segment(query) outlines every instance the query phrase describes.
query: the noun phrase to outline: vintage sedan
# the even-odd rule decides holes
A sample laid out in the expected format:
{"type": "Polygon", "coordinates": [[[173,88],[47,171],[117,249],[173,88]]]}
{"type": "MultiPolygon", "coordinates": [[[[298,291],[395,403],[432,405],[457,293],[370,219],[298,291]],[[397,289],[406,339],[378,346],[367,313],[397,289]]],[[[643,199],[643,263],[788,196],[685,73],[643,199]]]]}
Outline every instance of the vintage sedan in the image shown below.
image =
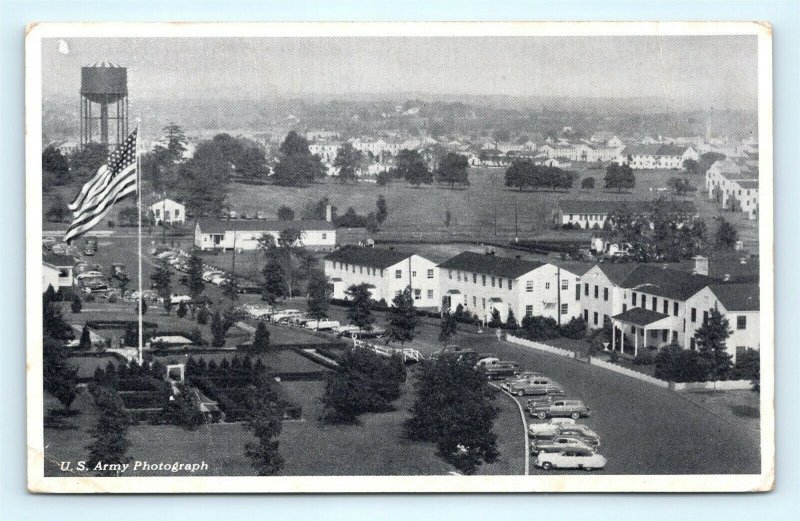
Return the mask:
{"type": "Polygon", "coordinates": [[[580,469],[589,471],[597,469],[604,469],[607,463],[607,459],[603,456],[586,449],[569,449],[555,453],[542,452],[537,455],[535,462],[535,466],[544,470],[559,469],[580,469]]]}
{"type": "Polygon", "coordinates": [[[593,452],[594,448],[578,438],[566,436],[554,436],[553,438],[545,439],[537,439],[531,443],[531,454],[538,454],[544,452],[561,452],[565,450],[589,450],[593,452]]]}
{"type": "Polygon", "coordinates": [[[565,394],[563,390],[558,384],[547,378],[539,376],[532,378],[519,380],[509,384],[507,389],[509,393],[519,396],[532,395],[561,395],[565,394]]]}
{"type": "Polygon", "coordinates": [[[568,418],[551,418],[549,422],[543,423],[530,423],[528,426],[528,432],[530,437],[549,437],[556,436],[562,433],[562,429],[566,426],[575,424],[575,420],[568,418]]]}
{"type": "Polygon", "coordinates": [[[529,408],[529,412],[540,419],[557,416],[562,417],[566,416],[577,420],[579,418],[589,416],[591,412],[581,400],[562,399],[560,400],[554,400],[548,404],[534,405],[529,408]]]}
{"type": "Polygon", "coordinates": [[[597,433],[585,425],[577,423],[572,424],[566,424],[560,425],[560,435],[563,435],[573,437],[580,439],[590,446],[599,446],[600,442],[600,438],[597,433]]]}

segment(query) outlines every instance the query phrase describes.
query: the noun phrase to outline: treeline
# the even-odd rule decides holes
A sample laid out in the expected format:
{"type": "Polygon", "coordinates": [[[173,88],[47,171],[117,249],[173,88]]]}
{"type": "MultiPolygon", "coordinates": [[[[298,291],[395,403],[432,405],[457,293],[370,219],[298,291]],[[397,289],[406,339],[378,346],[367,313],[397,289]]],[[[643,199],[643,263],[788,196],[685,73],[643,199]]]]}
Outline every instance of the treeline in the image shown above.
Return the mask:
{"type": "Polygon", "coordinates": [[[508,168],[505,173],[505,186],[516,188],[520,190],[546,188],[551,190],[562,189],[568,190],[572,188],[576,175],[572,173],[553,166],[537,165],[530,160],[516,160],[508,168]]]}

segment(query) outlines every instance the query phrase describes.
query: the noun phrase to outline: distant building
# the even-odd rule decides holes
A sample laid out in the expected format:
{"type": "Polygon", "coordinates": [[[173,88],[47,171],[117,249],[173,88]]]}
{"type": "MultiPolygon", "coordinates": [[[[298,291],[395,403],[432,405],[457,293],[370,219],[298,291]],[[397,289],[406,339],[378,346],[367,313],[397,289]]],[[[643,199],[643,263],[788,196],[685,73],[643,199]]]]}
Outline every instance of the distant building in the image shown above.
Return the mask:
{"type": "Polygon", "coordinates": [[[202,250],[212,250],[216,249],[229,250],[235,248],[239,250],[256,250],[259,246],[259,240],[266,235],[270,235],[276,241],[284,230],[291,228],[300,232],[300,237],[296,243],[310,249],[327,250],[335,248],[336,242],[336,230],[331,222],[322,220],[273,221],[255,220],[234,220],[200,219],[195,224],[195,246],[202,250]]]}
{"type": "Polygon", "coordinates": [[[619,164],[627,164],[633,169],[678,169],[682,168],[685,161],[690,159],[695,161],[699,160],[699,155],[693,147],[668,144],[654,143],[643,143],[639,144],[626,146],[620,151],[619,158],[619,164]]]}
{"type": "Polygon", "coordinates": [[[372,298],[377,301],[383,300],[390,306],[394,297],[410,286],[416,307],[427,308],[438,308],[439,300],[437,268],[435,263],[418,255],[387,249],[367,247],[347,246],[324,256],[325,272],[333,286],[333,298],[347,299],[347,290],[350,286],[365,283],[369,285],[372,298]]]}
{"type": "Polygon", "coordinates": [[[319,156],[323,162],[329,165],[333,164],[340,148],[341,148],[341,144],[328,142],[316,142],[309,144],[309,152],[313,155],[319,156]]]}
{"type": "Polygon", "coordinates": [[[52,253],[43,253],[42,288],[43,292],[47,290],[48,286],[51,286],[57,291],[62,288],[71,288],[74,284],[74,275],[73,270],[75,262],[71,256],[52,253]]]}
{"type": "Polygon", "coordinates": [[[759,195],[759,179],[758,169],[749,161],[725,159],[714,163],[706,173],[706,188],[709,199],[715,200],[724,208],[730,208],[732,204],[736,206],[736,209],[746,213],[752,221],[758,217],[759,195]]]}
{"type": "Polygon", "coordinates": [[[149,208],[154,221],[157,225],[162,223],[173,224],[177,224],[184,223],[186,217],[185,206],[171,199],[165,198],[150,205],[149,208]]]}
{"type": "Polygon", "coordinates": [[[499,313],[502,321],[506,321],[511,310],[519,323],[526,316],[540,315],[552,318],[561,323],[566,323],[572,318],[580,315],[578,284],[580,276],[552,264],[471,252],[464,252],[438,265],[442,311],[455,311],[460,304],[465,313],[478,316],[480,320],[489,321],[495,308],[499,313]]]}
{"type": "Polygon", "coordinates": [[[617,160],[620,152],[620,148],[586,143],[568,144],[557,144],[553,143],[544,145],[537,150],[541,153],[543,153],[550,159],[554,159],[567,160],[575,162],[586,162],[613,161],[617,160]]]}
{"type": "MultiPolygon", "coordinates": [[[[635,215],[650,215],[654,201],[609,201],[587,200],[560,200],[557,205],[555,216],[555,224],[564,225],[569,224],[575,227],[586,229],[602,229],[612,213],[625,209],[635,215]]],[[[669,201],[671,211],[675,212],[680,219],[687,220],[695,218],[698,214],[695,205],[689,201],[669,201]]]]}

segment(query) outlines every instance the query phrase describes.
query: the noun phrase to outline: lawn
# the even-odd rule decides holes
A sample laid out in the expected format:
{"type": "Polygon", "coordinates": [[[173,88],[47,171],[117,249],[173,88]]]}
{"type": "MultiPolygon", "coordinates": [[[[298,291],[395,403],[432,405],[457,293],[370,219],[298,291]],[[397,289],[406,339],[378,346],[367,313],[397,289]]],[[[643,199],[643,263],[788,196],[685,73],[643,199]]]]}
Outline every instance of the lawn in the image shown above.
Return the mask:
{"type": "MultiPolygon", "coordinates": [[[[289,400],[302,405],[304,421],[284,422],[280,442],[280,450],[286,462],[282,475],[427,475],[446,474],[455,470],[435,455],[435,448],[432,444],[408,441],[402,434],[402,424],[413,401],[411,382],[406,383],[406,393],[396,402],[397,410],[389,413],[363,415],[360,426],[326,426],[317,421],[322,407],[319,399],[324,389],[324,382],[282,382],[289,400]]],[[[240,424],[209,424],[192,431],[173,426],[156,426],[140,424],[130,428],[128,438],[132,444],[127,454],[137,461],[161,462],[208,463],[209,469],[196,475],[252,475],[252,469],[244,454],[244,444],[253,441],[249,432],[240,424]]],[[[54,476],[69,475],[58,468],[59,461],[78,461],[87,458],[86,446],[91,442],[88,431],[96,421],[96,410],[88,393],[83,392],[73,406],[82,413],[73,420],[80,428],[67,430],[45,429],[46,475],[54,476]]],[[[498,395],[496,403],[501,412],[495,424],[500,454],[498,462],[480,467],[480,474],[510,475],[522,473],[524,449],[518,410],[511,399],[498,395]]],[[[59,404],[47,396],[46,408],[58,408],[59,404]]],[[[171,475],[168,471],[154,471],[135,475],[171,475]]]]}

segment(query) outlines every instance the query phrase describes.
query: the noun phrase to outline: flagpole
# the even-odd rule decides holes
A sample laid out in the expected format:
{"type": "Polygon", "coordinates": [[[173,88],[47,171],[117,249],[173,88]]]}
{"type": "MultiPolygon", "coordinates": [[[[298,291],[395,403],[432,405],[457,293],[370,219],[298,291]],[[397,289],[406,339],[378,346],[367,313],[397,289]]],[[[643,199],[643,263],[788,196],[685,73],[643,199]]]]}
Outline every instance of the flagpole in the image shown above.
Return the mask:
{"type": "Polygon", "coordinates": [[[138,241],[138,292],[139,296],[138,303],[138,365],[143,366],[143,294],[142,271],[142,189],[141,166],[140,141],[141,138],[140,125],[137,125],[136,148],[136,163],[137,191],[138,241]]]}

